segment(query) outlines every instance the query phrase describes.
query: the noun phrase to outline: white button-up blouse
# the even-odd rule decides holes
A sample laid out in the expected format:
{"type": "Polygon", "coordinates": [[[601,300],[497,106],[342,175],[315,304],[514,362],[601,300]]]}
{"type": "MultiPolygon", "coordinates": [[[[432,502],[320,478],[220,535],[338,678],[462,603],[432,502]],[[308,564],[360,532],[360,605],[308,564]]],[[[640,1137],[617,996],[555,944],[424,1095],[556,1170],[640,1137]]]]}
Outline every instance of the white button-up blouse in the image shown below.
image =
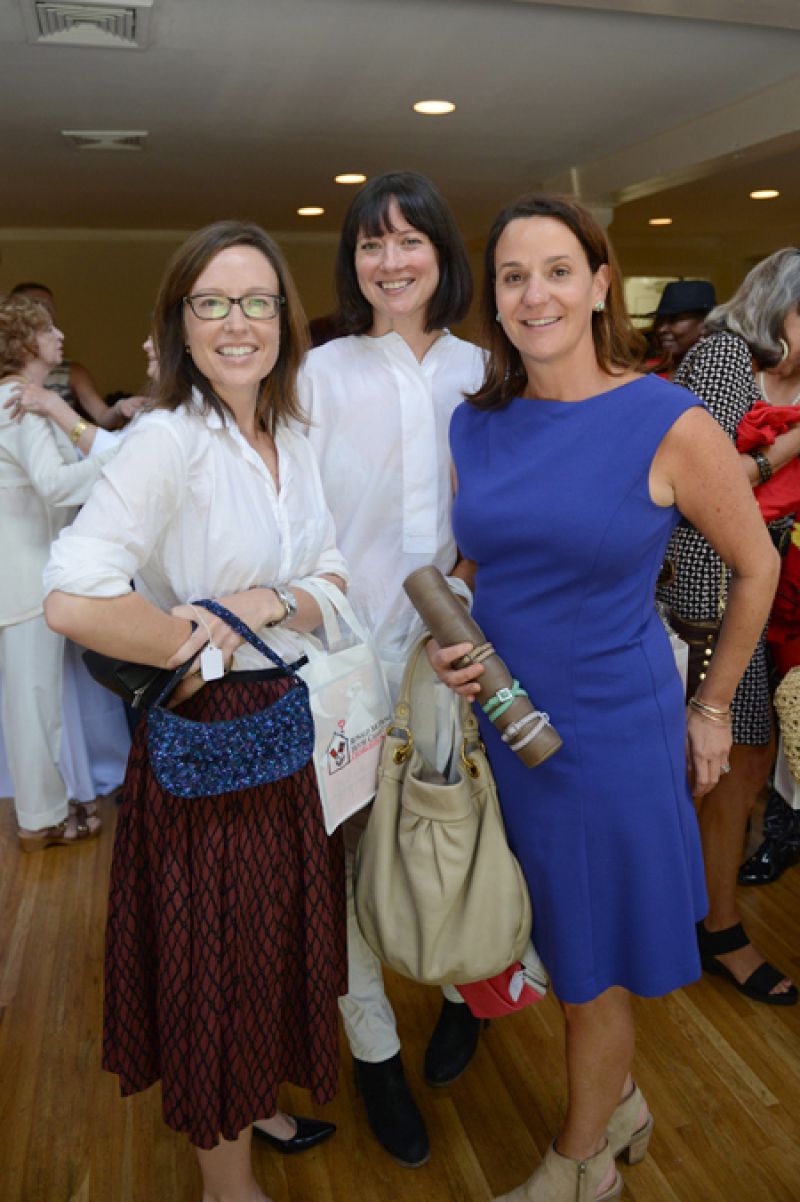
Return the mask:
{"type": "Polygon", "coordinates": [[[336,522],[337,538],[352,572],[348,596],[358,615],[371,630],[382,659],[400,662],[421,628],[401,585],[407,574],[432,562],[447,575],[457,559],[450,519],[452,494],[448,434],[452,412],[483,380],[484,358],[481,349],[446,332],[431,346],[420,364],[403,338],[394,332],[379,337],[351,336],[335,340],[309,352],[301,368],[298,386],[302,407],[311,419],[307,435],[319,461],[323,486],[336,522]]]}
{"type": "MultiPolygon", "coordinates": [[[[178,604],[275,584],[302,585],[303,578],[326,572],[348,577],[343,557],[336,548],[333,520],[324,499],[314,454],[302,434],[282,426],[276,436],[280,485],[278,493],[268,469],[232,420],[224,421],[214,414],[203,415],[194,402],[173,411],[157,410],[139,417],[76,520],[56,541],[44,576],[45,588],[90,597],[113,597],[129,593],[132,579],[138,592],[166,612],[178,604]]],[[[257,632],[284,659],[296,659],[303,651],[306,636],[278,626],[257,632]]],[[[248,669],[266,666],[260,654],[245,644],[235,653],[234,668],[248,669]]]]}

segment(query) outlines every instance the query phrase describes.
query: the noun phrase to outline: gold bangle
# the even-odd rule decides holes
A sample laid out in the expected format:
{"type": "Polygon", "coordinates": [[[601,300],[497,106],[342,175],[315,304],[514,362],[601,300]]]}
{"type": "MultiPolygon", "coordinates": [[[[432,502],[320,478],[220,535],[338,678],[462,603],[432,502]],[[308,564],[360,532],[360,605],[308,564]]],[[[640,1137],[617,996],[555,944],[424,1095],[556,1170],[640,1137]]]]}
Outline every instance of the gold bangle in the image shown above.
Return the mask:
{"type": "Polygon", "coordinates": [[[71,443],[75,446],[77,446],[83,433],[88,429],[88,424],[84,419],[79,418],[73,427],[69,432],[68,436],[71,443]]]}
{"type": "Polygon", "coordinates": [[[705,702],[695,694],[688,703],[700,708],[705,712],[721,716],[729,716],[731,711],[730,704],[722,709],[713,706],[705,702]]]}
{"type": "Polygon", "coordinates": [[[692,709],[707,721],[720,725],[731,726],[731,716],[730,712],[718,711],[706,707],[694,697],[689,699],[688,705],[692,709]]]}

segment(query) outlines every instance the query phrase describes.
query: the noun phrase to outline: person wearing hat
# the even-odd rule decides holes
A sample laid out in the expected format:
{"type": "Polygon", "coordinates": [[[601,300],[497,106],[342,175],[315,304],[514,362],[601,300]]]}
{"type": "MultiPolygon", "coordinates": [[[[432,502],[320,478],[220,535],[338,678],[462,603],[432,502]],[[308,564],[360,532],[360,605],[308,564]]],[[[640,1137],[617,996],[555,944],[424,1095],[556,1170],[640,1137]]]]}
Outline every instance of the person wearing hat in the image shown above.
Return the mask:
{"type": "Polygon", "coordinates": [[[655,346],[668,362],[670,372],[675,371],[686,353],[703,335],[706,315],[716,306],[715,290],[710,282],[702,280],[681,280],[666,284],[654,316],[653,330],[655,346]]]}

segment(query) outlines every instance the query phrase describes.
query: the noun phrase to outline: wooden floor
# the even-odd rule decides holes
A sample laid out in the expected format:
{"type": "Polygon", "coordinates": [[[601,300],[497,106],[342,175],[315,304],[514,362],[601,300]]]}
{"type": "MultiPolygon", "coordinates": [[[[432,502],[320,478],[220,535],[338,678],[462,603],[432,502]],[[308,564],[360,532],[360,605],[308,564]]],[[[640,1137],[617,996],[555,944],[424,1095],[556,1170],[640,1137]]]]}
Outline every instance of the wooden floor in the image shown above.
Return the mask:
{"type": "MultiPolygon", "coordinates": [[[[0,1202],[198,1202],[199,1178],[191,1146],[160,1122],[158,1089],[122,1102],[114,1079],[99,1069],[103,919],[115,805],[102,802],[106,828],[100,840],[76,849],[56,849],[26,858],[17,852],[10,801],[0,804],[0,1202]]],[[[666,999],[637,1004],[639,1043],[636,1073],[657,1119],[650,1155],[642,1165],[622,1168],[629,1202],[797,1202],[800,1197],[800,1009],[754,1005],[717,978],[709,978],[666,999]]],[[[258,1148],[258,1174],[275,1202],[484,1202],[528,1176],[558,1125],[563,1088],[561,1014],[552,998],[512,1018],[494,1023],[482,1037],[474,1065],[453,1087],[432,1091],[420,1078],[425,1045],[439,1008],[439,993],[390,977],[389,991],[398,1014],[407,1071],[428,1126],[433,1150],[429,1164],[416,1171],[400,1168],[371,1139],[353,1086],[345,1047],[340,1092],[334,1103],[315,1112],[338,1123],[338,1136],[313,1152],[292,1159],[258,1148]]],[[[800,865],[772,886],[742,892],[742,907],[753,935],[778,964],[800,979],[800,865]]],[[[282,1100],[285,1108],[315,1113],[304,1092],[287,1088],[282,1100]]]]}

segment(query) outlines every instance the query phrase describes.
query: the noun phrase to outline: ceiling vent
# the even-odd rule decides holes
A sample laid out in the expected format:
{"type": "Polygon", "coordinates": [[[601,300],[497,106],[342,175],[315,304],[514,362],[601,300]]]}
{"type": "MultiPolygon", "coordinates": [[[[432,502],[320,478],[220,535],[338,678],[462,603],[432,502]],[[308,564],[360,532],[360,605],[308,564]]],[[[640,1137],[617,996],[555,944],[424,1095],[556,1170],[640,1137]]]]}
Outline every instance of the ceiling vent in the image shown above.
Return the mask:
{"type": "Polygon", "coordinates": [[[149,21],[154,0],[129,0],[123,4],[111,4],[104,0],[80,0],[74,4],[56,0],[27,0],[22,6],[28,41],[37,44],[119,49],[143,49],[149,42],[149,21]]]}
{"type": "Polygon", "coordinates": [[[83,150],[106,151],[137,151],[143,149],[144,142],[148,135],[148,131],[127,130],[62,130],[62,135],[66,137],[76,149],[83,150]]]}

